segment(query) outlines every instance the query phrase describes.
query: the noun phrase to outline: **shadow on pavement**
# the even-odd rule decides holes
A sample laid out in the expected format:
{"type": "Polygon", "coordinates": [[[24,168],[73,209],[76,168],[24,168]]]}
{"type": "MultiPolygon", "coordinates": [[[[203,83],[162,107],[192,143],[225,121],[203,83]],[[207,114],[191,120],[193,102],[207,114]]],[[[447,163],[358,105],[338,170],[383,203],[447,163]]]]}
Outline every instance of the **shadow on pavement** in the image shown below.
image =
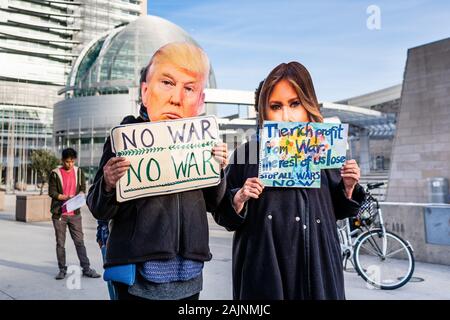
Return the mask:
{"type": "Polygon", "coordinates": [[[52,266],[47,266],[49,267],[36,265],[17,262],[1,259],[0,260],[0,266],[3,266],[17,269],[21,269],[26,271],[30,271],[44,274],[48,275],[52,277],[56,274],[57,268],[58,267],[52,266]]]}

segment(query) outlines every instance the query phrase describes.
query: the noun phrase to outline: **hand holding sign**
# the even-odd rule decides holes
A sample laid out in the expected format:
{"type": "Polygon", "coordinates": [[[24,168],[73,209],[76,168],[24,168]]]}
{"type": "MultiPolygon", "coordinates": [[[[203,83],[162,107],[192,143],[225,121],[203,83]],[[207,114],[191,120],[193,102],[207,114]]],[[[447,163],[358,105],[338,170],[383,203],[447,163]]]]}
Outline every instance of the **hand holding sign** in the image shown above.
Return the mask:
{"type": "Polygon", "coordinates": [[[122,177],[123,177],[128,170],[130,166],[130,162],[125,159],[127,158],[121,157],[116,157],[109,159],[103,169],[103,176],[105,184],[105,191],[108,192],[112,191],[116,186],[117,181],[122,177]]]}
{"type": "Polygon", "coordinates": [[[354,188],[359,181],[360,177],[360,169],[356,161],[352,159],[347,161],[340,171],[342,176],[345,189],[348,198],[351,198],[353,191],[354,188]]]}
{"type": "Polygon", "coordinates": [[[258,199],[260,194],[263,192],[264,188],[263,182],[259,178],[256,177],[252,178],[248,178],[241,189],[236,193],[233,199],[233,207],[238,214],[243,208],[245,203],[251,198],[258,199]]]}
{"type": "Polygon", "coordinates": [[[228,164],[228,151],[227,144],[225,143],[217,143],[212,149],[212,154],[215,160],[217,160],[220,165],[221,165],[221,169],[224,169],[228,164]]]}

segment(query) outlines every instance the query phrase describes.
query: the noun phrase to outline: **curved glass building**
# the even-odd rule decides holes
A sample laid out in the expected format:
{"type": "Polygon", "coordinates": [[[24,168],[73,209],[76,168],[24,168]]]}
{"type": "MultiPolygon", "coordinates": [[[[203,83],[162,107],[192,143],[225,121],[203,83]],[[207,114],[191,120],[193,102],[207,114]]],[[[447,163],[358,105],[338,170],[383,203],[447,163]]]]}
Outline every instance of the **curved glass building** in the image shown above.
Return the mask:
{"type": "MultiPolygon", "coordinates": [[[[59,93],[64,95],[64,100],[55,104],[53,118],[55,143],[57,152],[68,146],[76,148],[79,152],[79,166],[84,167],[88,173],[93,173],[99,162],[104,142],[112,127],[118,125],[125,115],[138,114],[139,82],[140,70],[148,63],[152,55],[162,46],[170,42],[179,41],[184,41],[197,44],[193,38],[185,31],[176,25],[164,19],[154,16],[143,16],[124,26],[120,26],[98,37],[89,43],[80,54],[69,75],[66,86],[59,93]]],[[[207,88],[216,88],[215,77],[211,67],[207,88]]]]}

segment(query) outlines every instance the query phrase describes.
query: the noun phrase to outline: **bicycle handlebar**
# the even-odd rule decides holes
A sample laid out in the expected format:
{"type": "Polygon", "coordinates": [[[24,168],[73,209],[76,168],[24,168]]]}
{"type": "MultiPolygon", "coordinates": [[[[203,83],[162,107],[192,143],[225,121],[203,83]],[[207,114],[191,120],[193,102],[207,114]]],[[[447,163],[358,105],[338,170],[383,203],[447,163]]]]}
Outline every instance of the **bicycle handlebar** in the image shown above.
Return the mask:
{"type": "Polygon", "coordinates": [[[367,189],[370,190],[378,188],[383,185],[384,185],[384,182],[378,182],[376,183],[368,183],[367,185],[367,189]]]}

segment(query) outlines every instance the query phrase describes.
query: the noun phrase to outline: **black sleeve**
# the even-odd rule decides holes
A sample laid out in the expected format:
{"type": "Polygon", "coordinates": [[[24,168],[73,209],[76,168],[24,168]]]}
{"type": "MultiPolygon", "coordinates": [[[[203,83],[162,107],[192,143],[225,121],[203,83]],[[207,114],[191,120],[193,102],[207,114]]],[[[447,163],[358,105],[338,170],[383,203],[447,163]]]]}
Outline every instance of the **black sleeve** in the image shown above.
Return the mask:
{"type": "Polygon", "coordinates": [[[326,169],[325,172],[327,176],[334,209],[335,216],[337,220],[344,219],[350,217],[356,216],[361,205],[365,198],[365,192],[362,186],[358,184],[355,187],[351,199],[347,198],[342,178],[338,169],[326,169]]]}
{"type": "Polygon", "coordinates": [[[97,172],[92,185],[89,190],[86,201],[89,208],[93,215],[97,219],[104,220],[108,220],[113,218],[117,213],[119,208],[119,204],[116,200],[116,192],[114,188],[111,192],[106,192],[104,183],[103,174],[103,168],[110,158],[114,157],[116,155],[112,152],[110,139],[109,136],[104,145],[103,153],[102,157],[100,161],[99,168],[97,172]]]}
{"type": "Polygon", "coordinates": [[[59,194],[57,190],[57,180],[58,178],[56,173],[52,171],[50,174],[49,180],[48,195],[52,198],[59,201],[58,198],[59,194]]]}
{"type": "Polygon", "coordinates": [[[206,208],[208,212],[214,212],[217,208],[221,202],[226,192],[226,179],[225,175],[224,170],[221,170],[220,174],[220,178],[221,178],[220,182],[218,185],[202,189],[206,205],[206,208]]]}
{"type": "MultiPolygon", "coordinates": [[[[86,201],[89,208],[95,218],[99,220],[110,220],[116,215],[119,210],[119,202],[116,201],[116,190],[114,189],[110,192],[106,192],[103,177],[103,168],[110,158],[115,157],[115,155],[112,151],[110,137],[108,137],[104,145],[102,157],[95,177],[92,185],[89,190],[86,201]]],[[[120,124],[138,123],[140,121],[133,116],[126,116],[121,122],[120,124]]]]}
{"type": "Polygon", "coordinates": [[[229,231],[235,231],[245,221],[245,217],[247,213],[247,203],[245,203],[242,211],[238,214],[235,210],[232,204],[235,195],[243,185],[245,182],[245,177],[244,172],[245,168],[245,164],[237,164],[237,152],[235,151],[231,157],[232,160],[225,170],[226,182],[226,190],[223,198],[216,210],[212,212],[216,223],[224,227],[229,231]]]}

